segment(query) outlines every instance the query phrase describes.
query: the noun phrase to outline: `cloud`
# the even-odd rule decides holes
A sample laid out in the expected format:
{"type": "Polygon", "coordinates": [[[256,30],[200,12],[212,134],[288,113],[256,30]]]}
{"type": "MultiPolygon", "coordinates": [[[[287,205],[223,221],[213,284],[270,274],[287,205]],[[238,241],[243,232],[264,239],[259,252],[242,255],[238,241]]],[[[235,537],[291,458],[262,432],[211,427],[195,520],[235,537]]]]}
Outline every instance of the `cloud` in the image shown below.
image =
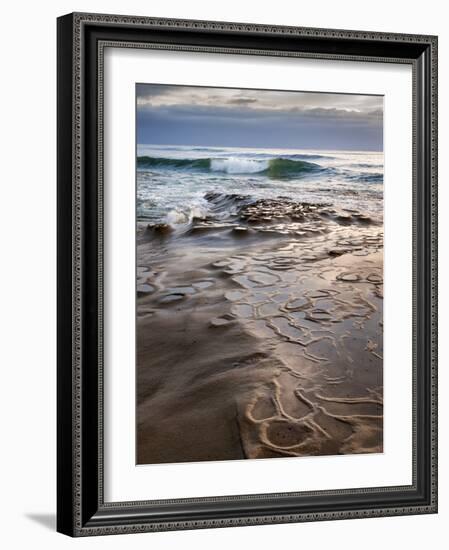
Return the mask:
{"type": "Polygon", "coordinates": [[[375,110],[367,112],[332,108],[315,108],[293,107],[288,109],[268,108],[254,108],[251,102],[240,101],[234,103],[217,105],[182,104],[154,106],[150,107],[146,105],[138,111],[142,113],[146,112],[155,115],[188,120],[195,118],[208,118],[215,119],[218,123],[224,119],[241,121],[266,120],[272,119],[280,123],[291,120],[320,124],[331,121],[375,125],[381,125],[383,117],[382,110],[375,110]]]}
{"type": "Polygon", "coordinates": [[[238,116],[229,117],[222,113],[212,115],[202,108],[201,115],[183,109],[167,112],[159,110],[142,112],[138,119],[137,138],[139,143],[170,145],[192,145],[213,146],[287,148],[300,149],[323,149],[382,150],[382,127],[353,121],[335,119],[308,119],[301,117],[289,117],[284,114],[275,113],[261,117],[254,114],[246,116],[238,116]]]}
{"type": "Polygon", "coordinates": [[[256,103],[258,100],[254,98],[247,98],[241,97],[243,98],[237,98],[229,100],[228,104],[246,105],[256,103]]]}
{"type": "Polygon", "coordinates": [[[166,85],[140,84],[137,90],[137,103],[140,108],[150,108],[166,106],[202,106],[225,107],[246,106],[257,111],[270,110],[289,112],[307,112],[313,116],[327,115],[332,109],[335,114],[338,110],[342,116],[352,113],[366,114],[369,118],[373,112],[382,112],[383,100],[382,96],[368,95],[348,94],[290,91],[262,90],[166,85]]]}
{"type": "Polygon", "coordinates": [[[167,94],[168,87],[166,85],[150,84],[152,85],[137,83],[136,86],[136,92],[137,98],[150,98],[159,96],[163,96],[167,94]]]}
{"type": "Polygon", "coordinates": [[[139,84],[137,88],[137,122],[139,143],[219,145],[236,146],[347,149],[367,149],[380,150],[382,146],[383,122],[383,96],[374,96],[327,93],[239,89],[139,84]]]}

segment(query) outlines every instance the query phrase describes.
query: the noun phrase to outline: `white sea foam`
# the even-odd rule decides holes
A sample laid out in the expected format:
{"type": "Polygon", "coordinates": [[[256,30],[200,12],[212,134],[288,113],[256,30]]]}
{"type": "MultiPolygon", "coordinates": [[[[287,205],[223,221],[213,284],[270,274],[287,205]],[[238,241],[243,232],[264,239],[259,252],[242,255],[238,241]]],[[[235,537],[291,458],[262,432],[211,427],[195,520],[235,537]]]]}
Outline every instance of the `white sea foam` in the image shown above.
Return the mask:
{"type": "Polygon", "coordinates": [[[231,174],[256,173],[261,172],[267,169],[269,165],[269,161],[265,159],[249,159],[245,158],[229,157],[230,158],[216,159],[211,159],[211,170],[214,171],[225,172],[231,174]]]}
{"type": "Polygon", "coordinates": [[[149,167],[137,171],[137,218],[153,223],[169,223],[177,231],[182,232],[190,226],[193,217],[203,217],[208,214],[223,221],[236,214],[233,202],[219,207],[203,199],[206,194],[212,192],[229,195],[243,195],[255,200],[285,196],[297,201],[308,201],[334,204],[346,208],[353,208],[375,213],[383,209],[383,154],[375,152],[277,150],[244,150],[236,148],[216,148],[212,151],[187,147],[153,148],[149,146],[139,146],[137,154],[160,160],[149,167]],[[319,166],[314,170],[306,163],[319,166]]]}
{"type": "Polygon", "coordinates": [[[206,204],[202,204],[199,202],[192,203],[177,207],[169,211],[166,215],[165,219],[165,223],[167,223],[173,227],[180,226],[188,225],[192,222],[193,218],[202,218],[207,215],[208,211],[206,204]]]}

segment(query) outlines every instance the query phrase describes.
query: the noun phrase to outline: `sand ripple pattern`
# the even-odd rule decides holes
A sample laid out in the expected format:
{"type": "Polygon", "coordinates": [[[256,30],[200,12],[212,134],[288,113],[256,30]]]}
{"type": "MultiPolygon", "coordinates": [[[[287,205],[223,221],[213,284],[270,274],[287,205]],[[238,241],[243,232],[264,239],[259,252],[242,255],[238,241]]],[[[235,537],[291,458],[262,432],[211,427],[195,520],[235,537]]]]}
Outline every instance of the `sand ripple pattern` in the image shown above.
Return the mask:
{"type": "Polygon", "coordinates": [[[213,265],[229,275],[238,289],[224,295],[232,303],[231,314],[258,338],[263,339],[270,352],[283,361],[282,373],[257,392],[248,403],[242,405],[240,421],[246,456],[253,458],[280,455],[288,456],[381,451],[382,391],[380,377],[364,384],[359,372],[371,362],[370,370],[381,371],[381,335],[379,329],[375,338],[364,337],[365,324],[380,328],[382,271],[372,258],[381,247],[381,235],[368,234],[355,241],[349,241],[344,231],[335,244],[346,247],[346,252],[364,250],[366,259],[356,263],[340,261],[338,266],[328,261],[329,251],[315,242],[312,247],[300,243],[291,243],[272,252],[254,256],[237,255],[213,265]]]}
{"type": "MultiPolygon", "coordinates": [[[[162,414],[161,402],[183,410],[183,405],[195,408],[198,399],[206,399],[202,392],[207,392],[207,406],[223,407],[223,416],[236,427],[230,440],[241,447],[232,457],[220,450],[219,442],[212,444],[210,454],[195,449],[185,442],[186,453],[177,449],[179,460],[202,460],[226,458],[256,458],[382,452],[383,412],[383,379],[382,374],[383,236],[380,225],[336,223],[314,213],[314,220],[307,219],[307,235],[287,234],[284,238],[259,241],[224,251],[210,246],[207,253],[184,258],[179,248],[166,247],[164,254],[142,253],[137,289],[141,339],[155,323],[182,320],[186,331],[194,331],[189,323],[201,322],[201,337],[233,349],[232,353],[212,351],[209,363],[199,359],[202,349],[193,345],[179,353],[182,388],[168,392],[167,383],[146,374],[141,377],[143,386],[147,376],[152,392],[142,390],[139,405],[142,448],[147,448],[148,434],[158,441],[158,431],[148,416],[162,414]],[[189,365],[189,353],[196,357],[201,369],[189,365]],[[249,341],[254,349],[246,354],[249,341]],[[246,340],[236,340],[238,333],[246,340]],[[182,359],[188,363],[183,371],[182,359]]],[[[141,461],[178,461],[173,455],[161,457],[147,450],[141,461]]],[[[245,212],[253,228],[267,212],[245,212]]],[[[143,353],[138,372],[151,370],[151,359],[143,353]]],[[[184,427],[177,437],[189,439],[189,429],[184,427]]],[[[194,418],[208,413],[199,404],[194,418]]],[[[192,430],[208,424],[199,422],[192,430]]]]}

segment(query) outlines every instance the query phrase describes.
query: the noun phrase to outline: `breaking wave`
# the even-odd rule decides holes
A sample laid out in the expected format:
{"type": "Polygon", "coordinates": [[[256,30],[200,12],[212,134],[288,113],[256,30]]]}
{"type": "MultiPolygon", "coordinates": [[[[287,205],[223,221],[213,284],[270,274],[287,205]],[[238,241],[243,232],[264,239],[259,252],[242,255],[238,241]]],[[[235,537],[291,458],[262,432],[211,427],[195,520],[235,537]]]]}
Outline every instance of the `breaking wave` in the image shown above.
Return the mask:
{"type": "Polygon", "coordinates": [[[324,169],[318,164],[302,160],[295,160],[283,158],[259,159],[240,158],[240,157],[190,159],[184,158],[171,158],[144,156],[137,157],[137,165],[139,169],[158,169],[187,170],[207,172],[221,172],[231,174],[259,174],[271,177],[292,177],[324,169]]]}

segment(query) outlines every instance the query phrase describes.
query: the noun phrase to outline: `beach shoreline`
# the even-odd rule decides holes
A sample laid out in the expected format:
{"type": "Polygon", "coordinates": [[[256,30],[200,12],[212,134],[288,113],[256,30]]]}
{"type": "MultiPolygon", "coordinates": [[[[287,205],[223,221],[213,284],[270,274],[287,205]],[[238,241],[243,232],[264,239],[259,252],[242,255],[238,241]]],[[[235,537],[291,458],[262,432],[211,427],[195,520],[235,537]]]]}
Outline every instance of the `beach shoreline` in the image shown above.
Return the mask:
{"type": "Polygon", "coordinates": [[[195,217],[176,229],[167,223],[138,222],[137,233],[137,463],[142,464],[383,452],[383,376],[382,372],[383,240],[381,216],[354,209],[337,208],[331,204],[297,201],[284,197],[254,200],[242,195],[210,193],[205,198],[210,205],[209,215],[195,217]],[[225,219],[216,213],[231,212],[225,219]]]}

